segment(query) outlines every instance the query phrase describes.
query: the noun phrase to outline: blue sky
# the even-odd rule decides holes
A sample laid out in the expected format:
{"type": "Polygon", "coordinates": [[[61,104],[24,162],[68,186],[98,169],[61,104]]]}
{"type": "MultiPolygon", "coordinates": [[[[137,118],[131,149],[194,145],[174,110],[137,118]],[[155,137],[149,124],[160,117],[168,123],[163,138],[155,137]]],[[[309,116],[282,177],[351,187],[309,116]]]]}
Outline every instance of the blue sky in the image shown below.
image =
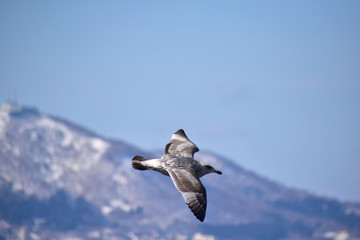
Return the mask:
{"type": "Polygon", "coordinates": [[[63,117],[109,137],[125,140],[147,150],[162,149],[174,131],[182,127],[200,149],[213,151],[233,160],[245,167],[287,185],[346,200],[360,200],[360,1],[354,1],[108,1],[0,1],[0,101],[5,102],[15,91],[19,103],[38,107],[41,111],[63,117]]]}

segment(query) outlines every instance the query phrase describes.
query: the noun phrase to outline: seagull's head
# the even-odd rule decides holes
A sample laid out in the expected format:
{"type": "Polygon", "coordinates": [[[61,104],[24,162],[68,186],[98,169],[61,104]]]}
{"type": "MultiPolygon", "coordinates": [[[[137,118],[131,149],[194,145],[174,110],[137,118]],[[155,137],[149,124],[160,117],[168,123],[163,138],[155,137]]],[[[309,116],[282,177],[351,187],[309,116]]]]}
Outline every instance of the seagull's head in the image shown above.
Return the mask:
{"type": "Polygon", "coordinates": [[[218,174],[222,174],[222,173],[221,171],[216,169],[210,165],[206,164],[202,165],[205,167],[205,172],[206,172],[205,174],[209,173],[213,173],[213,172],[218,174]]]}

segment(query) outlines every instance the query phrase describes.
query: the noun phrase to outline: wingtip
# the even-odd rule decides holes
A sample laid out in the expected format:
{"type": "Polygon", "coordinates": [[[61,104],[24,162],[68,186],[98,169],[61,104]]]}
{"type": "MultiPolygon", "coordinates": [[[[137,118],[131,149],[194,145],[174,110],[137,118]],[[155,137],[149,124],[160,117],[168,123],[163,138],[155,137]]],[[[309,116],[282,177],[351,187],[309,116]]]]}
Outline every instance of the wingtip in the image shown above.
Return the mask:
{"type": "Polygon", "coordinates": [[[204,210],[203,212],[201,212],[197,214],[193,212],[195,216],[200,222],[204,222],[206,213],[204,210]]]}
{"type": "Polygon", "coordinates": [[[192,202],[193,203],[189,203],[188,206],[196,218],[201,222],[203,222],[205,218],[206,214],[206,205],[192,202]]]}
{"type": "Polygon", "coordinates": [[[185,135],[185,131],[183,129],[179,129],[173,134],[178,134],[185,135]]]}
{"type": "Polygon", "coordinates": [[[184,138],[188,139],[188,138],[184,130],[182,129],[180,129],[176,131],[173,135],[173,136],[176,135],[180,136],[184,138]]]}
{"type": "Polygon", "coordinates": [[[197,218],[200,222],[204,222],[205,218],[205,216],[203,217],[199,218],[201,217],[197,218]]]}

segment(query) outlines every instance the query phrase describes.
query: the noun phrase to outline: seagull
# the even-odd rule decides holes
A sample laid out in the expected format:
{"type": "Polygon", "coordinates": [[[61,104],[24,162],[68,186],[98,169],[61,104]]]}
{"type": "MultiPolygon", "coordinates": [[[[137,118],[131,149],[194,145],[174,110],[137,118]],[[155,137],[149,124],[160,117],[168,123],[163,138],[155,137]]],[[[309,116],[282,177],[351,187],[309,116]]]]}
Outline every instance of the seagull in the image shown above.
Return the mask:
{"type": "Polygon", "coordinates": [[[197,219],[203,222],[205,218],[207,204],[206,191],[200,180],[201,177],[209,173],[213,173],[222,174],[222,172],[207,164],[198,161],[193,158],[195,153],[199,151],[199,149],[186,135],[183,129],[180,129],[174,133],[170,141],[165,147],[163,156],[159,159],[151,159],[136,155],[132,159],[132,167],[139,170],[154,170],[168,176],[170,176],[176,188],[182,195],[186,203],[197,219]]]}

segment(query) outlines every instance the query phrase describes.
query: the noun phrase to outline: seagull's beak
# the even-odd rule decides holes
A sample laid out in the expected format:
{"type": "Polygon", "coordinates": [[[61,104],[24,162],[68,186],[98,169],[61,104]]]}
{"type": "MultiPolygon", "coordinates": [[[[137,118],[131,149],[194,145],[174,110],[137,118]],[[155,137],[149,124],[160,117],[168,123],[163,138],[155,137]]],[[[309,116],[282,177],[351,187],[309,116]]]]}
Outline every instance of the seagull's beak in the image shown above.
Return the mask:
{"type": "Polygon", "coordinates": [[[215,174],[216,173],[221,175],[223,173],[219,170],[215,170],[215,174]]]}

